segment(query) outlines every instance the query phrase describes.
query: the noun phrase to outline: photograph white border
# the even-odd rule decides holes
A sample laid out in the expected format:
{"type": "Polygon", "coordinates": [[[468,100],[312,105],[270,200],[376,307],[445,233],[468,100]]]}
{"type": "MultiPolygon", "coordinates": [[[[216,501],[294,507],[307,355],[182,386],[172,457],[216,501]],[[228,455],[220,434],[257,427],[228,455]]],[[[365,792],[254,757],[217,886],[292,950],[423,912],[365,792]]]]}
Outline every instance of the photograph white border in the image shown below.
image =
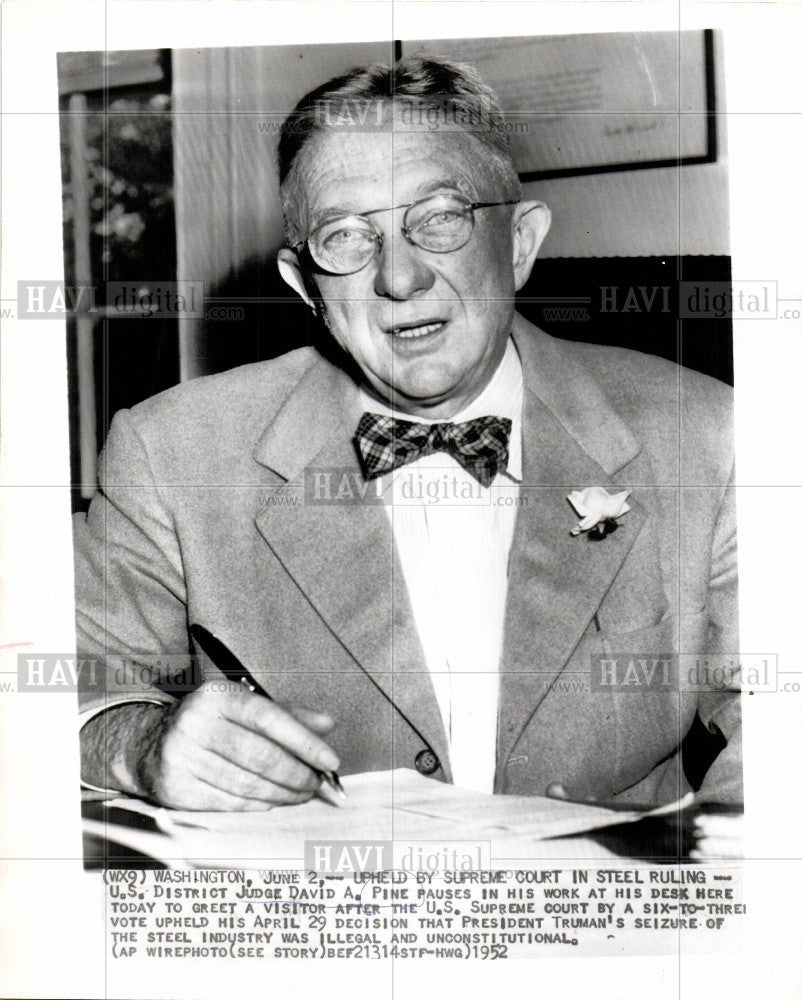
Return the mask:
{"type": "MultiPolygon", "coordinates": [[[[734,279],[775,280],[790,310],[802,308],[799,238],[802,222],[798,166],[802,159],[802,104],[798,74],[802,8],[794,4],[581,2],[396,2],[260,0],[111,0],[6,0],[2,8],[2,307],[14,306],[17,280],[62,276],[62,241],[56,53],[65,50],[208,47],[399,39],[719,28],[724,40],[734,279]]],[[[527,996],[662,997],[722,996],[785,1000],[802,989],[800,982],[800,818],[802,697],[771,694],[745,699],[746,899],[741,956],[521,960],[504,963],[361,963],[253,963],[132,962],[125,968],[126,997],[358,997],[485,996],[500,989],[527,996]]],[[[10,695],[0,697],[3,756],[0,808],[4,860],[0,872],[0,933],[6,944],[0,991],[5,996],[68,997],[117,996],[121,976],[108,974],[100,882],[81,871],[76,706],[68,696],[10,695]]],[[[32,642],[37,650],[66,650],[74,646],[69,515],[65,331],[63,322],[7,319],[2,328],[2,622],[0,670],[15,672],[16,643],[32,642]]],[[[792,318],[735,323],[736,434],[742,651],[778,653],[781,669],[802,671],[798,582],[802,552],[796,513],[802,482],[802,459],[796,438],[802,323],[792,318]]]]}

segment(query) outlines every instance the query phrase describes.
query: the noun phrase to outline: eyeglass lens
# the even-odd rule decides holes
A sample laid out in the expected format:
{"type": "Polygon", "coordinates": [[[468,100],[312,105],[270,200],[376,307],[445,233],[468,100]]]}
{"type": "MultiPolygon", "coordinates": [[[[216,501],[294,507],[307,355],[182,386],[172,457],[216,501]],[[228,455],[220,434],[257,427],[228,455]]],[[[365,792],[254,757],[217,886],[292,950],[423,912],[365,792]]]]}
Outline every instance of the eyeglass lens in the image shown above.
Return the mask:
{"type": "MultiPolygon", "coordinates": [[[[470,238],[474,222],[472,207],[469,203],[455,196],[438,195],[413,204],[405,212],[402,232],[410,242],[428,251],[439,253],[451,252],[462,247],[470,238]]],[[[324,223],[309,238],[309,249],[317,263],[330,272],[345,274],[361,269],[380,249],[382,238],[365,216],[353,215],[324,223]]]]}

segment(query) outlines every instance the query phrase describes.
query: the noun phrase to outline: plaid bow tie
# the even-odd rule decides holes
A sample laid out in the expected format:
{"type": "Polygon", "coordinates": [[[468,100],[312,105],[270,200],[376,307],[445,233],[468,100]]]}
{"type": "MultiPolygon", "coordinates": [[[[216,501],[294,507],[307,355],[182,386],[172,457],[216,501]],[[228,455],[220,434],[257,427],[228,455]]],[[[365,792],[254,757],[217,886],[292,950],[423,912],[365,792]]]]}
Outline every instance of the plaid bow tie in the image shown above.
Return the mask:
{"type": "Polygon", "coordinates": [[[356,441],[367,479],[373,479],[424,456],[438,452],[447,452],[485,487],[490,485],[498,472],[505,472],[508,460],[511,420],[494,416],[486,416],[458,424],[448,423],[419,424],[367,412],[361,417],[356,434],[356,441]]]}

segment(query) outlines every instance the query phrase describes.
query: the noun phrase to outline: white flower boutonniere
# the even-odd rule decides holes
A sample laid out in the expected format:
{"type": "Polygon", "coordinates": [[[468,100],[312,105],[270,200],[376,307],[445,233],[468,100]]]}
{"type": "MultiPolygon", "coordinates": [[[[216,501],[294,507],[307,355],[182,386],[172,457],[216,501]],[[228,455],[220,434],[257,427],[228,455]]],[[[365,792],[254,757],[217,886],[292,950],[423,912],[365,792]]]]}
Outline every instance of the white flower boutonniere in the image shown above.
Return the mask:
{"type": "Polygon", "coordinates": [[[605,489],[598,487],[589,487],[580,491],[574,491],[566,497],[582,520],[570,530],[574,537],[587,530],[589,539],[600,540],[615,531],[618,527],[616,519],[629,511],[630,507],[626,502],[629,490],[611,496],[605,489]]]}

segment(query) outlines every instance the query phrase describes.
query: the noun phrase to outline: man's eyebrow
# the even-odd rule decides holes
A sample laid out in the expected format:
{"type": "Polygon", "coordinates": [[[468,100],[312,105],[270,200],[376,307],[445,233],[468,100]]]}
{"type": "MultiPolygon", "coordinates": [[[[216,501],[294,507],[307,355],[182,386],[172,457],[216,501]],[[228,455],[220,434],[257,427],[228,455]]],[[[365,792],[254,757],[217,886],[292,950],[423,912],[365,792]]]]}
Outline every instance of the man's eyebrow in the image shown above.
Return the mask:
{"type": "MultiPolygon", "coordinates": [[[[363,205],[358,208],[354,207],[345,208],[335,207],[327,207],[316,212],[311,216],[309,226],[310,232],[327,222],[354,216],[369,216],[375,212],[384,211],[393,206],[390,205],[381,205],[374,208],[365,208],[363,205]]],[[[411,200],[410,202],[403,204],[412,204],[411,200]]]]}
{"type": "Polygon", "coordinates": [[[322,209],[317,210],[313,215],[313,219],[324,219],[330,217],[335,217],[340,215],[359,214],[354,208],[348,208],[334,205],[336,206],[328,206],[322,209]]]}
{"type": "Polygon", "coordinates": [[[313,229],[328,221],[349,216],[358,215],[362,214],[362,210],[351,207],[347,208],[346,207],[330,206],[316,211],[311,215],[310,222],[310,229],[313,229]]]}
{"type": "Polygon", "coordinates": [[[363,205],[357,206],[331,206],[315,211],[311,217],[309,225],[311,231],[328,221],[351,216],[357,216],[385,210],[394,206],[409,205],[441,192],[450,191],[455,191],[471,198],[476,197],[476,192],[466,180],[455,178],[439,178],[415,189],[414,193],[405,201],[400,201],[385,205],[380,205],[373,208],[367,208],[363,205]]]}

